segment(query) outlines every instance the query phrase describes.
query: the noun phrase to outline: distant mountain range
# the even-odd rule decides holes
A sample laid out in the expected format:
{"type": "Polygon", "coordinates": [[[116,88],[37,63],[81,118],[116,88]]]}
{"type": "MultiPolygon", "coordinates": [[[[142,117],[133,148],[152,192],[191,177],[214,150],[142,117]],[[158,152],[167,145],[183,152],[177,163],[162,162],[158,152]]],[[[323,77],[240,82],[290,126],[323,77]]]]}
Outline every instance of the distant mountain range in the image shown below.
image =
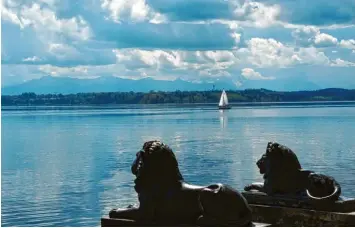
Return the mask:
{"type": "Polygon", "coordinates": [[[82,79],[67,77],[56,77],[46,76],[41,78],[28,81],[20,84],[4,87],[2,89],[2,95],[15,95],[27,92],[33,92],[37,94],[50,94],[54,93],[69,94],[93,92],[148,92],[152,90],[157,91],[174,91],[178,90],[185,91],[203,91],[215,89],[219,90],[223,89],[230,90],[241,90],[251,88],[257,89],[262,88],[277,91],[287,91],[312,90],[321,89],[321,87],[314,83],[302,80],[289,78],[286,80],[246,80],[242,82],[243,84],[239,86],[230,78],[226,78],[214,79],[214,82],[208,81],[198,82],[200,83],[186,81],[179,79],[173,81],[159,80],[155,80],[151,78],[146,78],[138,80],[125,79],[111,76],[112,77],[101,77],[93,79],[82,79]]]}
{"type": "Polygon", "coordinates": [[[148,92],[152,90],[159,91],[174,91],[178,90],[191,91],[197,91],[212,90],[214,86],[220,89],[237,89],[236,85],[231,81],[225,80],[218,81],[214,83],[208,82],[195,83],[186,81],[179,79],[173,81],[159,80],[155,80],[151,78],[146,78],[138,80],[124,79],[116,77],[101,77],[93,79],[81,79],[66,77],[53,77],[48,76],[28,81],[21,84],[6,87],[2,88],[2,95],[14,95],[26,92],[32,92],[39,94],[59,93],[64,94],[78,93],[95,92],[148,92]]]}

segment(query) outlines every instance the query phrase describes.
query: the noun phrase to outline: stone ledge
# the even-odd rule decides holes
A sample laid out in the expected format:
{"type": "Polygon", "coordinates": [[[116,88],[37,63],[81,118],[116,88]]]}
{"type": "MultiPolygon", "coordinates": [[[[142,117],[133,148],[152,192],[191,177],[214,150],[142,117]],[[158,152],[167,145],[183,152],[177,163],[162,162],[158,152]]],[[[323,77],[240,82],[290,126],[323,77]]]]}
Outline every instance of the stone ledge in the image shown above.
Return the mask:
{"type": "Polygon", "coordinates": [[[345,213],[312,210],[299,208],[295,208],[276,206],[259,205],[253,204],[249,204],[252,210],[253,221],[272,224],[275,226],[355,226],[355,212],[345,213]]]}
{"type": "Polygon", "coordinates": [[[272,206],[277,206],[295,208],[300,208],[314,210],[334,212],[343,212],[343,213],[355,211],[355,199],[347,199],[335,201],[322,201],[314,200],[307,198],[297,197],[290,195],[284,196],[286,195],[278,195],[268,196],[267,194],[260,192],[251,191],[249,192],[245,191],[241,193],[245,197],[249,204],[265,205],[272,206]]]}
{"type": "MultiPolygon", "coordinates": [[[[191,227],[194,225],[183,224],[157,225],[158,224],[141,223],[137,221],[124,219],[114,219],[106,217],[102,217],[104,218],[101,218],[101,227],[157,227],[161,226],[166,227],[191,227]]],[[[254,226],[257,227],[269,227],[272,225],[270,224],[259,222],[253,222],[254,226]]]]}

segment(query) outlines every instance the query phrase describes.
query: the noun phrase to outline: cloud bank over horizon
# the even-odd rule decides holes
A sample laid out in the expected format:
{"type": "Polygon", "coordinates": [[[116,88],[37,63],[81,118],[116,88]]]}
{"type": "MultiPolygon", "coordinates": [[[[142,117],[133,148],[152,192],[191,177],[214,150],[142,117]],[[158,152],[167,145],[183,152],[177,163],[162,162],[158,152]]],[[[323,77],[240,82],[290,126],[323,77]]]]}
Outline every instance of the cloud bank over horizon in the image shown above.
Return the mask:
{"type": "Polygon", "coordinates": [[[52,0],[2,0],[2,33],[1,54],[2,86],[17,84],[44,76],[86,78],[111,76],[135,79],[150,77],[161,80],[173,80],[179,78],[189,81],[216,80],[220,78],[230,78],[237,86],[247,82],[260,81],[282,83],[289,78],[293,81],[309,81],[335,87],[344,87],[355,88],[355,0],[334,1],[324,0],[311,1],[301,0],[296,1],[286,0],[152,0],[92,0],[88,1],[52,0]]]}

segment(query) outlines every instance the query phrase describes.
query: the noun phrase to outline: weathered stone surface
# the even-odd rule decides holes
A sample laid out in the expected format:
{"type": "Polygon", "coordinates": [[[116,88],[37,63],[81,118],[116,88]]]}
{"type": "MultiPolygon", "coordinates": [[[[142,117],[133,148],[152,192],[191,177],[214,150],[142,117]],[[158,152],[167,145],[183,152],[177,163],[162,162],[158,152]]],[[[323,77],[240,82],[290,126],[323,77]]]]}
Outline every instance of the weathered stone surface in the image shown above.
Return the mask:
{"type": "MultiPolygon", "coordinates": [[[[144,223],[132,220],[122,219],[115,219],[106,217],[102,217],[104,218],[101,218],[101,226],[104,227],[147,227],[152,226],[157,227],[161,226],[166,227],[193,227],[198,226],[195,224],[183,224],[179,223],[171,224],[164,224],[148,223],[144,223]]],[[[269,227],[272,225],[271,224],[259,222],[253,222],[253,226],[256,227],[269,227]]]]}
{"type": "MultiPolygon", "coordinates": [[[[355,226],[355,212],[346,213],[334,212],[321,211],[306,209],[288,207],[272,206],[254,204],[250,204],[252,211],[252,218],[254,226],[260,227],[263,226],[319,226],[355,226]]],[[[113,226],[118,227],[123,226],[127,227],[144,226],[198,226],[195,224],[184,224],[180,223],[170,224],[162,224],[144,223],[137,221],[122,219],[114,219],[105,217],[101,219],[101,226],[104,227],[113,226]]]]}
{"type": "Polygon", "coordinates": [[[253,221],[272,224],[272,226],[355,226],[355,212],[345,213],[333,212],[319,211],[306,209],[285,207],[250,204],[250,206],[252,209],[253,221]]]}
{"type": "Polygon", "coordinates": [[[150,226],[157,227],[162,227],[160,226],[167,227],[178,227],[176,226],[183,227],[188,227],[195,226],[191,224],[175,223],[167,223],[161,224],[138,221],[134,220],[122,219],[118,219],[106,217],[102,217],[104,218],[101,218],[101,226],[104,227],[152,227],[150,226]]]}
{"type": "Polygon", "coordinates": [[[340,199],[336,201],[326,201],[328,200],[321,201],[317,200],[313,200],[307,197],[303,197],[290,195],[277,195],[269,196],[265,193],[259,192],[242,192],[242,194],[247,200],[249,204],[253,204],[275,206],[281,206],[295,208],[300,208],[318,210],[322,211],[339,212],[355,212],[355,199],[350,199],[342,200],[340,199]]]}
{"type": "Polygon", "coordinates": [[[247,200],[252,209],[252,217],[253,221],[265,222],[270,223],[276,226],[355,226],[355,199],[346,199],[340,196],[341,192],[341,188],[338,182],[333,178],[329,176],[321,174],[317,174],[308,170],[303,170],[296,155],[290,148],[274,142],[268,142],[266,153],[256,162],[261,174],[264,174],[264,183],[254,183],[245,187],[245,192],[241,193],[247,200]]]}

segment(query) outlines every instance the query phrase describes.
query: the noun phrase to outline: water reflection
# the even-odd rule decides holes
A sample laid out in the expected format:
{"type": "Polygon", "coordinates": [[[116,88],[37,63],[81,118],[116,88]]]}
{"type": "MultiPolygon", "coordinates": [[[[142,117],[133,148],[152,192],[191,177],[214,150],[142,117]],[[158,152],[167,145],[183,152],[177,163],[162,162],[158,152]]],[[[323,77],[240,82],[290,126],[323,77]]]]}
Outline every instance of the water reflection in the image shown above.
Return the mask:
{"type": "Polygon", "coordinates": [[[219,110],[219,112],[220,116],[219,114],[220,124],[221,128],[226,128],[228,123],[228,110],[219,110]]]}

